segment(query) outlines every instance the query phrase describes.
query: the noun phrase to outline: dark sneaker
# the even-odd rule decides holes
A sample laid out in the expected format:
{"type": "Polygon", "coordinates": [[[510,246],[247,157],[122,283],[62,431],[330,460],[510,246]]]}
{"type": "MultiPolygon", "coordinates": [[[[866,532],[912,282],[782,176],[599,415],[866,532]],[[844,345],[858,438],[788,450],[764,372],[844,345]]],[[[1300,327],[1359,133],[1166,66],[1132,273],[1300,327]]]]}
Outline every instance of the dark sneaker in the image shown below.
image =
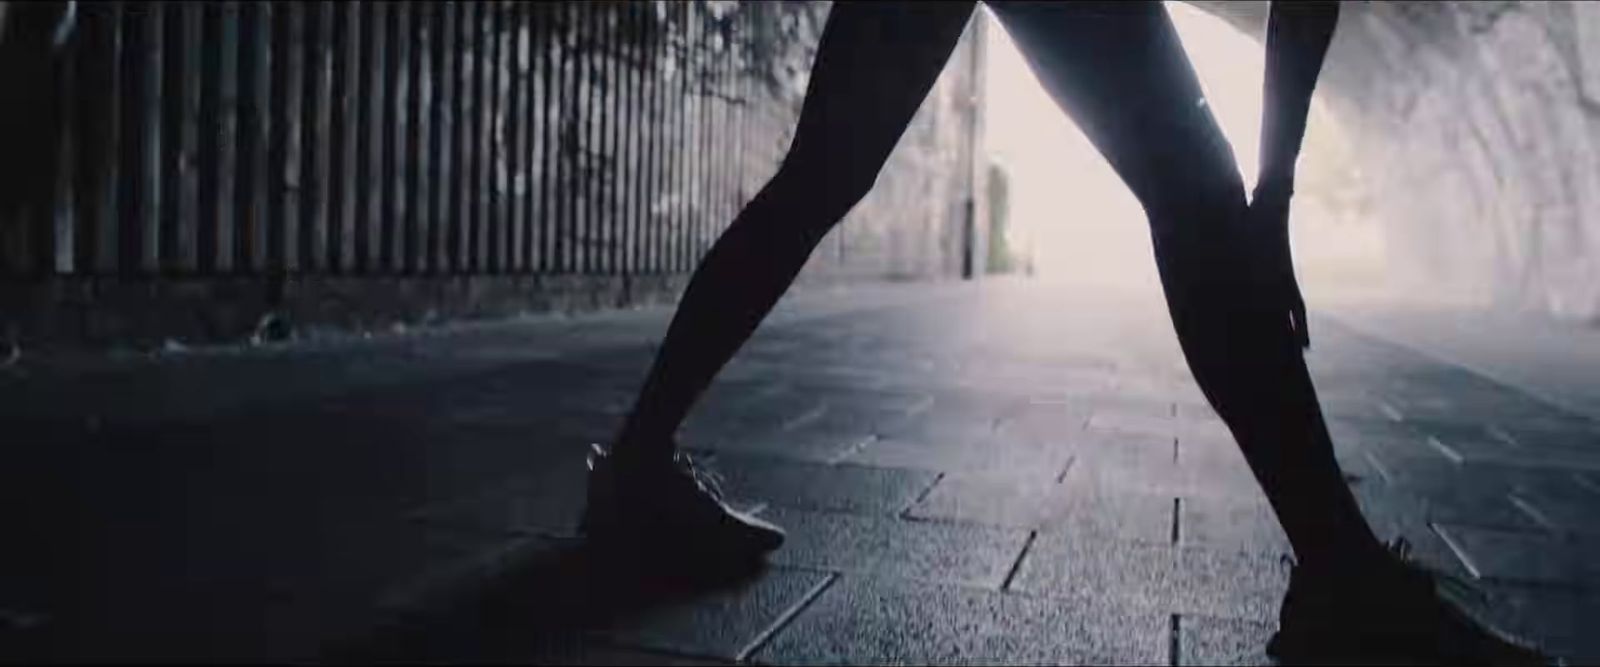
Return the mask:
{"type": "Polygon", "coordinates": [[[634,468],[618,464],[601,445],[593,445],[587,461],[590,472],[587,501],[579,529],[589,544],[608,553],[631,558],[639,554],[650,557],[665,566],[732,564],[749,564],[782,545],[785,535],[778,527],[726,505],[717,476],[696,465],[687,454],[677,453],[670,463],[634,468]]]}
{"type": "Polygon", "coordinates": [[[1409,560],[1405,540],[1398,540],[1390,547],[1391,559],[1381,565],[1356,572],[1315,572],[1303,566],[1295,566],[1280,614],[1280,627],[1267,646],[1268,655],[1286,664],[1418,664],[1545,665],[1561,664],[1525,642],[1493,629],[1469,615],[1458,598],[1477,594],[1467,584],[1447,575],[1432,573],[1409,560]]]}

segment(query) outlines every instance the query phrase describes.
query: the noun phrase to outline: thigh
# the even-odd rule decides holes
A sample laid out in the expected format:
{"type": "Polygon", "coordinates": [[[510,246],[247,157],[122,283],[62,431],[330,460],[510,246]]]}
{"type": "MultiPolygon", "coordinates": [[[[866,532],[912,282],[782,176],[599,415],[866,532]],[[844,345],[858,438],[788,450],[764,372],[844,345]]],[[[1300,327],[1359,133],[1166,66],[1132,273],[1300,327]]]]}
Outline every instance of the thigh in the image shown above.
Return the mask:
{"type": "Polygon", "coordinates": [[[950,2],[834,2],[820,40],[795,135],[784,167],[851,175],[870,184],[938,78],[972,14],[975,1],[950,2]]]}
{"type": "Polygon", "coordinates": [[[1236,188],[1242,204],[1244,191],[1230,147],[1204,101],[1200,85],[1166,12],[1159,2],[992,2],[988,3],[1028,62],[1043,87],[1070,116],[1143,203],[1154,224],[1161,225],[1161,209],[1171,206],[1191,207],[1197,190],[1206,196],[1236,188]]]}

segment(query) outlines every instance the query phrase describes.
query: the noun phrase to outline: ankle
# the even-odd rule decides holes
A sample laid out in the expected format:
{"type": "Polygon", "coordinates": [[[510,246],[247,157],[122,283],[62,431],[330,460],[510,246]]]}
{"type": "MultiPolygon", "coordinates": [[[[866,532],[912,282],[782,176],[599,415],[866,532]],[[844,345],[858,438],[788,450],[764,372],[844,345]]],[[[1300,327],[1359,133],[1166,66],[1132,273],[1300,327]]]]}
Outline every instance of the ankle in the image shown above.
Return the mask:
{"type": "Polygon", "coordinates": [[[669,466],[676,451],[675,443],[670,439],[650,441],[646,440],[619,438],[611,448],[609,457],[614,468],[620,472],[633,473],[658,469],[669,466]]]}
{"type": "Polygon", "coordinates": [[[1400,563],[1391,552],[1379,542],[1374,541],[1372,544],[1353,547],[1343,547],[1322,549],[1315,553],[1295,555],[1299,565],[1309,573],[1338,578],[1366,578],[1391,571],[1400,563]]]}

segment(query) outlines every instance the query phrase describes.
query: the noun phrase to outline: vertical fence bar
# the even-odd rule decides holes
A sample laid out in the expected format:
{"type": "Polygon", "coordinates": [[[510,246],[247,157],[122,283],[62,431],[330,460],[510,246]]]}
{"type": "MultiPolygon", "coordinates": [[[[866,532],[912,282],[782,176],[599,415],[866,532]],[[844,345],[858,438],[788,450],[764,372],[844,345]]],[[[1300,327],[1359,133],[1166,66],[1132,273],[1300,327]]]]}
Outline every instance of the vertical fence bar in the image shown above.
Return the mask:
{"type": "Polygon", "coordinates": [[[544,46],[548,41],[545,18],[546,6],[535,4],[528,7],[527,15],[528,35],[527,39],[528,59],[526,76],[527,92],[524,103],[525,109],[526,190],[527,230],[525,237],[528,273],[537,273],[543,270],[540,251],[546,219],[544,212],[545,201],[541,188],[543,177],[542,150],[543,146],[542,129],[544,124],[543,101],[547,94],[543,72],[546,59],[544,46]]]}
{"type": "Polygon", "coordinates": [[[52,88],[47,91],[55,110],[54,128],[38,128],[53,140],[51,146],[54,171],[47,180],[49,196],[39,220],[44,223],[42,233],[34,240],[42,242],[33,260],[34,268],[41,276],[73,272],[77,253],[78,221],[82,217],[78,196],[76,167],[79,145],[82,141],[81,119],[76,102],[78,61],[82,56],[83,47],[81,32],[63,44],[50,67],[52,88]]]}
{"type": "Polygon", "coordinates": [[[656,220],[659,272],[670,273],[676,270],[674,259],[675,240],[674,231],[676,200],[675,187],[676,165],[679,154],[674,144],[676,137],[676,116],[678,79],[681,75],[677,61],[677,45],[678,5],[669,3],[663,7],[664,18],[661,32],[660,55],[662,67],[658,88],[660,118],[657,160],[658,182],[655,205],[657,209],[656,220]]]}
{"type": "Polygon", "coordinates": [[[456,3],[442,2],[435,5],[436,16],[435,76],[438,86],[438,95],[434,98],[433,113],[435,118],[433,143],[435,160],[432,172],[437,194],[434,201],[434,259],[430,268],[436,274],[445,274],[451,271],[455,258],[453,250],[458,220],[456,203],[459,191],[454,159],[457,134],[457,115],[455,111],[459,103],[456,72],[457,58],[456,3]]]}
{"type": "Polygon", "coordinates": [[[414,46],[408,78],[412,81],[412,106],[410,114],[413,122],[409,145],[414,148],[407,180],[407,188],[412,198],[411,206],[412,226],[407,238],[406,256],[414,273],[421,274],[428,272],[431,255],[429,250],[430,232],[434,211],[432,203],[438,182],[431,177],[431,166],[434,160],[433,143],[435,82],[433,63],[434,5],[418,4],[414,6],[411,34],[414,46]]]}
{"type": "Polygon", "coordinates": [[[725,16],[717,16],[714,21],[711,41],[714,46],[711,56],[715,73],[710,100],[713,114],[710,121],[713,159],[711,203],[708,223],[709,237],[714,243],[728,214],[726,210],[727,194],[729,189],[728,168],[730,157],[727,150],[729,143],[728,67],[730,48],[727,38],[725,16]]]}
{"type": "Polygon", "coordinates": [[[616,273],[616,258],[621,241],[615,204],[615,196],[622,167],[620,163],[615,132],[621,119],[616,106],[620,77],[616,23],[618,18],[617,5],[606,3],[596,7],[598,29],[594,41],[598,75],[596,93],[599,105],[595,111],[598,135],[596,168],[592,176],[596,182],[596,198],[595,207],[601,243],[597,248],[596,271],[607,276],[616,273]]]}
{"type": "Polygon", "coordinates": [[[642,76],[644,64],[640,41],[644,25],[643,12],[649,7],[640,3],[628,3],[624,5],[623,57],[625,77],[623,92],[625,118],[623,122],[625,151],[622,161],[625,177],[622,186],[621,215],[626,233],[622,266],[623,272],[630,275],[639,272],[641,217],[639,213],[641,162],[641,138],[646,132],[641,111],[643,101],[642,76]]]}
{"type": "Polygon", "coordinates": [[[638,98],[633,86],[637,69],[634,39],[637,33],[637,5],[625,3],[618,7],[613,39],[615,43],[614,58],[618,64],[614,85],[617,92],[614,108],[617,118],[613,211],[617,233],[614,268],[616,273],[627,276],[633,273],[632,257],[636,241],[632,218],[633,177],[636,172],[636,157],[633,140],[638,133],[638,119],[634,111],[638,98]]]}
{"type": "Polygon", "coordinates": [[[740,109],[737,92],[739,79],[737,41],[739,37],[736,33],[740,9],[735,8],[733,13],[726,17],[724,28],[724,78],[722,90],[724,95],[723,120],[720,125],[724,142],[724,165],[723,212],[717,222],[716,230],[719,236],[725,230],[737,212],[739,205],[739,181],[738,122],[740,109]]]}
{"type": "Polygon", "coordinates": [[[667,90],[670,79],[667,74],[670,63],[669,39],[671,25],[668,5],[657,4],[652,19],[656,26],[652,33],[651,49],[653,56],[651,88],[651,113],[650,184],[648,189],[650,242],[650,264],[652,273],[667,272],[666,252],[667,226],[668,219],[664,214],[664,200],[667,195],[667,156],[669,152],[667,141],[667,90]]]}
{"type": "Polygon", "coordinates": [[[586,114],[592,119],[592,168],[588,176],[593,186],[590,208],[595,241],[591,270],[598,274],[609,274],[611,250],[613,243],[609,197],[611,178],[614,173],[609,134],[609,130],[615,119],[610,110],[614,82],[610,53],[612,45],[608,43],[612,6],[606,3],[598,3],[592,8],[594,32],[590,40],[593,78],[591,88],[593,105],[586,114]]]}
{"type": "Polygon", "coordinates": [[[273,3],[257,1],[247,4],[242,15],[242,43],[251,44],[241,52],[239,119],[240,123],[238,213],[241,230],[235,256],[239,266],[251,272],[264,271],[266,264],[268,239],[271,127],[271,81],[272,53],[270,49],[273,3]]]}
{"type": "Polygon", "coordinates": [[[694,18],[693,5],[686,2],[679,6],[681,35],[676,45],[675,54],[679,74],[675,88],[675,132],[674,151],[678,158],[674,168],[674,194],[678,201],[673,232],[675,244],[673,269],[678,272],[688,271],[693,244],[691,196],[692,152],[690,148],[690,87],[692,83],[690,70],[690,50],[693,44],[690,25],[694,18]]]}
{"type": "Polygon", "coordinates": [[[511,223],[509,217],[509,172],[508,151],[509,51],[511,30],[508,19],[510,7],[502,0],[494,0],[492,6],[492,36],[494,52],[491,62],[493,102],[491,106],[492,118],[490,142],[492,172],[491,187],[491,199],[493,226],[491,272],[505,273],[509,267],[511,223]]]}
{"type": "Polygon", "coordinates": [[[510,273],[521,273],[525,267],[526,203],[526,153],[523,143],[526,137],[524,105],[528,90],[527,71],[527,39],[526,6],[521,3],[512,3],[506,9],[508,16],[505,26],[509,47],[503,51],[503,61],[508,63],[505,69],[507,100],[505,116],[508,186],[504,196],[508,198],[509,226],[506,271],[510,273]]]}
{"type": "Polygon", "coordinates": [[[273,271],[292,271],[298,268],[297,237],[302,161],[301,128],[303,109],[303,54],[302,38],[304,7],[300,2],[284,2],[276,7],[272,51],[277,60],[273,69],[273,191],[271,216],[268,222],[272,226],[270,264],[273,271]]]}
{"type": "Polygon", "coordinates": [[[412,3],[401,2],[390,5],[387,26],[389,48],[383,72],[390,89],[384,116],[385,151],[384,190],[385,207],[388,213],[384,228],[384,266],[387,273],[405,273],[407,267],[405,248],[407,231],[409,227],[407,204],[409,197],[405,187],[405,175],[412,157],[409,130],[410,85],[407,75],[410,68],[410,21],[412,3]]]}
{"type": "Polygon", "coordinates": [[[629,44],[631,34],[630,7],[620,4],[613,9],[612,28],[609,33],[614,75],[608,86],[613,91],[611,108],[613,113],[612,132],[612,163],[610,211],[613,233],[611,273],[624,275],[628,273],[627,257],[631,240],[626,202],[629,191],[627,186],[632,169],[628,139],[633,127],[629,113],[632,92],[629,86],[632,71],[629,44]]]}
{"type": "Polygon", "coordinates": [[[594,168],[589,176],[594,182],[594,196],[591,204],[597,243],[595,247],[594,273],[611,274],[613,253],[616,243],[614,214],[611,208],[611,198],[617,166],[611,135],[617,119],[612,104],[615,94],[615,62],[611,32],[614,4],[598,3],[593,7],[595,32],[591,40],[595,77],[593,89],[595,105],[588,113],[594,118],[594,168]]]}
{"type": "Polygon", "coordinates": [[[613,45],[610,51],[612,57],[614,77],[608,84],[613,93],[612,111],[614,115],[612,139],[613,155],[611,210],[610,215],[614,232],[612,258],[612,273],[622,275],[629,274],[628,256],[631,242],[630,219],[628,214],[629,180],[633,172],[632,153],[629,149],[631,136],[637,130],[635,120],[630,113],[633,92],[630,85],[633,69],[631,43],[633,9],[625,3],[619,3],[613,10],[612,28],[608,39],[613,45]]]}
{"type": "Polygon", "coordinates": [[[468,2],[452,3],[457,8],[456,89],[455,104],[457,161],[456,166],[457,174],[455,196],[456,211],[453,225],[452,240],[456,257],[454,265],[458,272],[469,272],[472,268],[471,258],[473,210],[474,140],[474,123],[472,115],[475,108],[474,61],[474,46],[476,42],[475,19],[475,4],[468,2]]]}
{"type": "Polygon", "coordinates": [[[386,106],[387,88],[384,74],[387,58],[386,26],[388,5],[376,1],[363,4],[364,14],[362,18],[363,54],[361,71],[362,87],[365,92],[358,117],[364,128],[362,152],[364,157],[359,179],[364,196],[361,208],[365,230],[357,235],[357,245],[360,251],[362,272],[371,274],[382,270],[382,260],[384,219],[387,213],[383,200],[386,169],[385,158],[386,137],[382,120],[386,106]]]}
{"type": "Polygon", "coordinates": [[[85,94],[78,98],[78,114],[82,123],[77,164],[78,179],[77,190],[82,198],[77,248],[78,260],[75,267],[79,272],[110,273],[117,269],[118,219],[119,195],[117,185],[122,154],[121,135],[122,76],[120,64],[124,57],[121,26],[123,11],[121,4],[107,2],[83,6],[80,38],[83,45],[77,64],[78,80],[85,94]]]}
{"type": "Polygon", "coordinates": [[[495,51],[493,27],[493,0],[485,0],[479,4],[475,23],[478,45],[475,56],[476,75],[476,88],[474,116],[476,181],[474,195],[476,221],[473,272],[483,272],[490,269],[490,242],[494,228],[492,199],[493,195],[493,153],[492,142],[494,106],[493,60],[495,51]]]}
{"type": "Polygon", "coordinates": [[[595,86],[595,50],[592,37],[595,14],[591,5],[575,3],[579,13],[577,22],[576,85],[573,103],[577,132],[574,148],[574,179],[576,200],[575,268],[578,273],[590,273],[595,242],[591,206],[594,201],[593,185],[594,147],[593,138],[595,101],[592,94],[595,86]]]}
{"type": "Polygon", "coordinates": [[[651,5],[645,18],[647,27],[644,46],[648,66],[645,72],[645,130],[644,183],[642,187],[642,223],[644,227],[642,268],[645,273],[655,273],[660,271],[658,245],[660,221],[655,213],[659,192],[661,122],[660,117],[661,66],[663,61],[661,50],[663,29],[658,13],[660,5],[651,5]]]}
{"type": "Polygon", "coordinates": [[[687,191],[690,212],[689,231],[691,240],[686,269],[696,263],[705,246],[706,194],[705,179],[708,155],[705,149],[705,134],[704,119],[706,103],[704,94],[708,75],[705,66],[705,6],[698,2],[689,2],[689,45],[686,51],[688,78],[688,119],[690,164],[687,191]]]}
{"type": "Polygon", "coordinates": [[[363,54],[361,32],[362,5],[356,2],[337,4],[333,38],[335,52],[332,95],[336,102],[333,112],[330,142],[337,153],[329,188],[333,220],[330,224],[330,251],[335,269],[340,273],[353,272],[356,266],[356,231],[358,227],[358,204],[361,194],[359,177],[361,161],[360,141],[363,125],[359,116],[361,91],[360,66],[363,54]]]}
{"type": "MultiPolygon", "coordinates": [[[[738,13],[732,13],[726,17],[723,25],[724,49],[722,56],[724,77],[721,90],[723,95],[723,116],[719,126],[723,143],[723,166],[722,213],[718,217],[715,229],[719,237],[737,213],[739,189],[738,114],[740,110],[738,103],[737,86],[739,75],[737,68],[738,53],[736,49],[738,36],[736,30],[738,13]]],[[[734,12],[742,11],[735,7],[734,12]]]]}
{"type": "Polygon", "coordinates": [[[230,0],[205,6],[204,46],[202,50],[204,77],[201,114],[205,129],[201,134],[201,178],[200,271],[208,273],[224,273],[233,271],[236,245],[236,179],[240,170],[238,161],[239,44],[240,4],[230,0]]]}
{"type": "Polygon", "coordinates": [[[566,273],[575,271],[577,224],[576,209],[578,198],[575,170],[577,150],[577,82],[579,21],[581,9],[578,3],[561,3],[559,84],[555,124],[557,177],[552,185],[557,194],[559,211],[555,250],[557,254],[556,266],[557,272],[566,273]]]}
{"type": "Polygon", "coordinates": [[[558,75],[561,16],[558,5],[536,5],[535,16],[539,18],[536,46],[539,86],[535,102],[537,111],[534,134],[536,149],[535,161],[538,166],[536,216],[534,249],[537,260],[535,267],[539,273],[550,273],[555,269],[554,245],[558,230],[559,216],[558,193],[554,192],[556,145],[554,129],[559,122],[554,110],[560,91],[558,75]]]}
{"type": "Polygon", "coordinates": [[[579,274],[586,270],[588,237],[586,208],[588,203],[586,179],[588,139],[587,131],[589,118],[587,105],[589,53],[587,35],[587,25],[590,14],[582,3],[574,3],[571,95],[564,108],[569,110],[570,116],[571,137],[566,148],[569,160],[569,169],[566,181],[571,191],[572,228],[569,237],[569,270],[579,274]]]}
{"type": "Polygon", "coordinates": [[[193,120],[188,104],[189,92],[195,89],[190,79],[188,66],[193,60],[189,42],[188,16],[193,5],[186,3],[174,3],[163,7],[163,41],[158,47],[163,53],[163,64],[160,110],[161,133],[168,138],[169,144],[160,157],[161,197],[165,205],[159,218],[159,238],[162,272],[187,270],[189,231],[193,229],[194,208],[188,200],[192,191],[198,192],[189,185],[195,169],[189,164],[195,148],[190,140],[193,135],[186,126],[193,120]]]}
{"type": "Polygon", "coordinates": [[[138,135],[137,158],[127,171],[128,177],[134,180],[138,214],[132,218],[139,231],[136,261],[124,265],[137,265],[143,273],[154,273],[160,270],[160,227],[162,208],[161,167],[162,147],[162,123],[161,111],[162,81],[163,3],[152,2],[142,7],[143,11],[133,16],[137,25],[135,32],[139,38],[135,57],[143,61],[142,66],[134,64],[132,69],[138,85],[137,103],[133,114],[135,131],[138,135]]]}
{"type": "Polygon", "coordinates": [[[305,81],[307,89],[304,95],[302,144],[306,157],[301,213],[300,250],[303,268],[308,271],[325,271],[328,267],[328,219],[331,168],[330,133],[332,98],[332,25],[336,4],[319,2],[308,5],[306,18],[305,81]]]}

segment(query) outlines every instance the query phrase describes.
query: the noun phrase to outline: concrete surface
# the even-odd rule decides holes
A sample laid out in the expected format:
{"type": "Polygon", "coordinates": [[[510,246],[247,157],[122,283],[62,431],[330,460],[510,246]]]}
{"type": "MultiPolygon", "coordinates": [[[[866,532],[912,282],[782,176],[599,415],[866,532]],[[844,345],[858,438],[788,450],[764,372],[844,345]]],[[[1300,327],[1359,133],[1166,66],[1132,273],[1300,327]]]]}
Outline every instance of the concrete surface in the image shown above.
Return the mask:
{"type": "MultiPolygon", "coordinates": [[[[585,587],[594,571],[573,549],[586,443],[609,436],[636,389],[670,313],[664,308],[464,326],[360,339],[91,361],[24,359],[0,373],[7,437],[0,475],[8,533],[0,584],[0,654],[8,659],[373,660],[813,664],[842,662],[1207,664],[1259,662],[1286,581],[1285,542],[1236,450],[1188,377],[1157,294],[1100,292],[1005,279],[978,284],[899,285],[794,294],[717,382],[681,437],[727,480],[729,495],[790,528],[791,540],[752,581],[698,593],[585,587]]],[[[1323,316],[1314,319],[1311,361],[1351,484],[1383,537],[1405,536],[1425,563],[1474,579],[1490,595],[1480,612],[1574,659],[1600,660],[1600,645],[1584,625],[1600,608],[1600,519],[1600,425],[1521,391],[1323,316]]]]}

